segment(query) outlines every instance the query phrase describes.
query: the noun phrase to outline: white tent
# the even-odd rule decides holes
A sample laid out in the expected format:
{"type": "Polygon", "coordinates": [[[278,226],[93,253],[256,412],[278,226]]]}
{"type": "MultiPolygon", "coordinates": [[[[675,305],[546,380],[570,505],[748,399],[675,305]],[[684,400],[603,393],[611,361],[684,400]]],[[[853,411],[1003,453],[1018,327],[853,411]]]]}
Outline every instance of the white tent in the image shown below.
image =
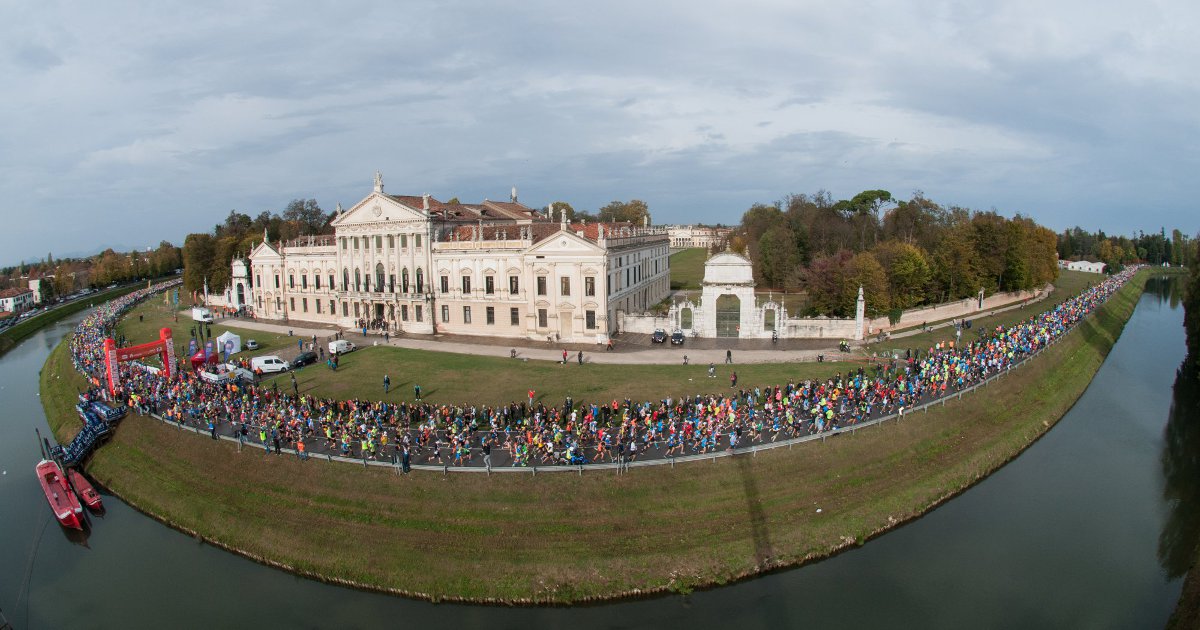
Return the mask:
{"type": "Polygon", "coordinates": [[[216,338],[216,349],[219,354],[224,354],[228,347],[228,355],[234,355],[242,350],[241,337],[227,330],[216,338]]]}

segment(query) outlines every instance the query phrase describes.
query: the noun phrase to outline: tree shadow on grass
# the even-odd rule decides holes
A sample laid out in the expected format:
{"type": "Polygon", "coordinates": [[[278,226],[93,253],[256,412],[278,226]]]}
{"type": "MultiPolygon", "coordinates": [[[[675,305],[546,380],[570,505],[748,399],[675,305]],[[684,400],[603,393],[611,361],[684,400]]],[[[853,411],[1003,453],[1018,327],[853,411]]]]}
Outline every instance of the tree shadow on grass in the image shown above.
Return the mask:
{"type": "Polygon", "coordinates": [[[731,458],[735,464],[741,479],[749,520],[750,532],[754,549],[755,559],[757,567],[765,567],[770,565],[773,554],[770,538],[757,481],[751,467],[750,454],[742,454],[731,458]]]}

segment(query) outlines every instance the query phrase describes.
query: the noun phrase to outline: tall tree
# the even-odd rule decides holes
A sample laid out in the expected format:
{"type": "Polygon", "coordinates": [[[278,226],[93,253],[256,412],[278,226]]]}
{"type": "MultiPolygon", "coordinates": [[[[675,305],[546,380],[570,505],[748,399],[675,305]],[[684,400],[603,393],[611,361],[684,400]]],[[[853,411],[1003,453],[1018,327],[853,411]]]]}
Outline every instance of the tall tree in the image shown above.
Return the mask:
{"type": "MultiPolygon", "coordinates": [[[[213,237],[208,234],[200,233],[192,233],[185,238],[183,250],[183,278],[185,290],[190,292],[202,290],[206,279],[211,273],[216,262],[216,245],[213,237]]],[[[221,261],[223,265],[226,261],[221,261]]]]}
{"type": "Polygon", "coordinates": [[[605,222],[626,222],[641,225],[643,221],[649,214],[648,206],[644,201],[633,199],[628,202],[614,201],[601,208],[597,214],[599,220],[605,222]]]}
{"type": "Polygon", "coordinates": [[[888,278],[884,268],[870,252],[859,252],[848,261],[847,280],[843,285],[841,297],[837,309],[837,313],[848,316],[852,315],[856,307],[858,288],[862,286],[867,316],[875,317],[890,309],[891,299],[889,293],[888,278]]]}

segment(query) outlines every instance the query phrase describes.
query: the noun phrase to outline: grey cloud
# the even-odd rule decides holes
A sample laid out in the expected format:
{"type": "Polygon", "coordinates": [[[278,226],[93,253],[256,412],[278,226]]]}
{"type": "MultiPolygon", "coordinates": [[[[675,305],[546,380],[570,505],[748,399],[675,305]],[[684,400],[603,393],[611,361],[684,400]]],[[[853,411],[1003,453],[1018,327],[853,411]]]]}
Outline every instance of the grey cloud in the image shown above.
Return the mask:
{"type": "Polygon", "coordinates": [[[46,71],[62,64],[63,60],[56,52],[46,47],[35,44],[27,44],[17,49],[13,56],[17,64],[29,70],[38,71],[46,71]]]}

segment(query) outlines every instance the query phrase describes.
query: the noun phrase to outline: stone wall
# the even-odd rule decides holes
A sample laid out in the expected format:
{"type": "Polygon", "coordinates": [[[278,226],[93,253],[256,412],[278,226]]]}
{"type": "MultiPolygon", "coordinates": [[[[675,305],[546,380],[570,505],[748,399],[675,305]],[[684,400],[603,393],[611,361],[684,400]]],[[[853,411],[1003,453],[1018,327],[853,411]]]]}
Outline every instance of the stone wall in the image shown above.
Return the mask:
{"type": "Polygon", "coordinates": [[[1037,291],[1024,291],[994,294],[983,299],[982,304],[978,298],[970,298],[928,307],[906,310],[897,325],[892,325],[886,316],[876,318],[869,321],[868,334],[907,328],[944,320],[969,317],[976,314],[1012,305],[1021,302],[1042,299],[1054,289],[1051,284],[1037,291]]]}

